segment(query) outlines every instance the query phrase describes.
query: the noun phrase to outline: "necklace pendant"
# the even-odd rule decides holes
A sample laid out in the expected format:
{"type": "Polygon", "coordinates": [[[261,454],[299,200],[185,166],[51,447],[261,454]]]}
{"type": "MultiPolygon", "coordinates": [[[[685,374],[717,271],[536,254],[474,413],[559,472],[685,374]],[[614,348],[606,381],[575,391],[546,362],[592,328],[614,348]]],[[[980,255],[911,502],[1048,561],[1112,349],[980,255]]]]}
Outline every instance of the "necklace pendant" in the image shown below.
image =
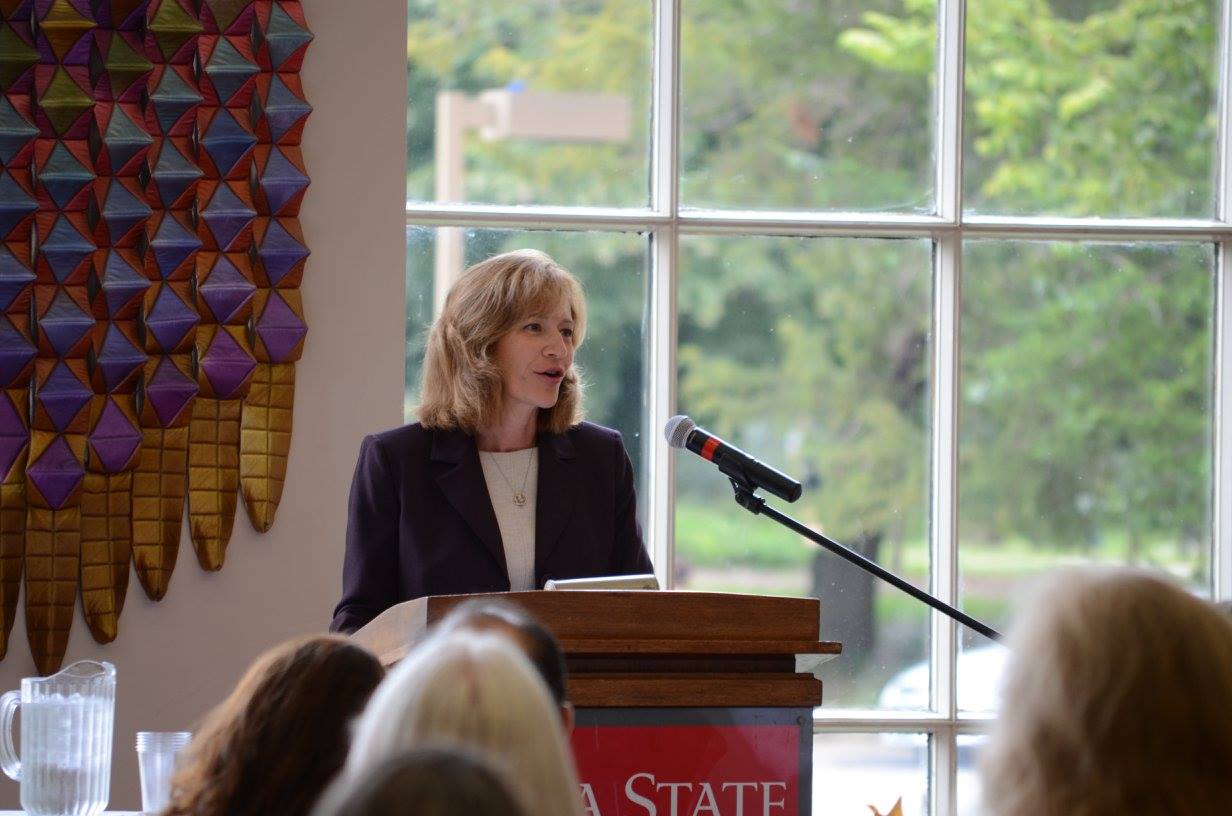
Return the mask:
{"type": "Polygon", "coordinates": [[[514,493],[513,498],[514,504],[519,507],[523,507],[526,503],[526,498],[523,492],[519,491],[514,493]]]}

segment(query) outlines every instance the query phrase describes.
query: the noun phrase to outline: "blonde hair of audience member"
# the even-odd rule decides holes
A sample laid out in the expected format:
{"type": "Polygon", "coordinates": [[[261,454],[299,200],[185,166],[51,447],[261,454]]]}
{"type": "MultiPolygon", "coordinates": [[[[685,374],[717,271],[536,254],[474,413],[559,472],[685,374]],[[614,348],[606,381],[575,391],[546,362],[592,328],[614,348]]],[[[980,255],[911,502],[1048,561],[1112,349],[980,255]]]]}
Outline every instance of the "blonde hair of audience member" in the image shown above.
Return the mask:
{"type": "Polygon", "coordinates": [[[523,806],[538,816],[582,816],[581,798],[575,767],[554,705],[545,686],[523,653],[501,635],[461,631],[425,640],[396,667],[374,695],[357,726],[346,770],[348,779],[398,753],[414,747],[433,746],[467,749],[484,753],[507,769],[523,806]]]}
{"type": "Polygon", "coordinates": [[[1232,801],[1232,623],[1212,606],[1165,579],[1142,571],[1089,569],[1065,572],[1053,578],[1030,600],[1012,635],[1013,653],[1005,679],[1000,717],[980,761],[987,816],[1172,816],[1226,813],[1232,801]]]}
{"type": "Polygon", "coordinates": [[[567,733],[573,730],[575,719],[575,710],[568,698],[567,664],[560,644],[550,630],[528,611],[508,601],[472,599],[457,605],[429,631],[428,637],[443,635],[458,631],[489,632],[506,636],[523,651],[547,688],[554,703],[558,708],[561,723],[567,733]]]}
{"type": "Polygon", "coordinates": [[[486,759],[476,753],[454,749],[420,748],[394,757],[374,766],[353,780],[342,780],[327,793],[314,811],[314,816],[402,816],[409,813],[418,816],[522,816],[527,813],[518,802],[507,776],[486,759]]]}
{"type": "Polygon", "coordinates": [[[162,816],[253,816],[276,813],[282,816],[305,815],[346,761],[350,723],[362,710],[384,676],[384,669],[373,654],[340,635],[320,635],[291,640],[264,653],[253,663],[230,696],[208,715],[184,753],[173,779],[171,804],[162,816]]]}
{"type": "MultiPolygon", "coordinates": [[[[548,255],[538,250],[522,249],[500,254],[467,268],[450,289],[441,312],[430,329],[425,350],[420,405],[415,410],[424,428],[448,430],[459,429],[471,434],[498,424],[504,402],[504,378],[492,351],[497,342],[525,318],[567,301],[573,321],[571,341],[574,351],[582,344],[586,330],[586,302],[580,282],[548,255]]],[[[538,429],[560,434],[582,421],[583,382],[576,364],[565,370],[555,405],[538,411],[538,429]]]]}

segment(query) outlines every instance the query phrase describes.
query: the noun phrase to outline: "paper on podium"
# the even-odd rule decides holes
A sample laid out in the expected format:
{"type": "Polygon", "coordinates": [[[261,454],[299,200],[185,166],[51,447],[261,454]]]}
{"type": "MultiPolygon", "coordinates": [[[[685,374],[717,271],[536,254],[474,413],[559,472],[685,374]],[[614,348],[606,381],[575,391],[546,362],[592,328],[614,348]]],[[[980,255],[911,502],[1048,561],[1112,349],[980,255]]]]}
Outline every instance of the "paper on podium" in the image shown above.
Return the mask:
{"type": "Polygon", "coordinates": [[[549,579],[544,586],[544,590],[659,590],[659,584],[655,575],[651,573],[647,574],[621,575],[566,579],[549,579]]]}

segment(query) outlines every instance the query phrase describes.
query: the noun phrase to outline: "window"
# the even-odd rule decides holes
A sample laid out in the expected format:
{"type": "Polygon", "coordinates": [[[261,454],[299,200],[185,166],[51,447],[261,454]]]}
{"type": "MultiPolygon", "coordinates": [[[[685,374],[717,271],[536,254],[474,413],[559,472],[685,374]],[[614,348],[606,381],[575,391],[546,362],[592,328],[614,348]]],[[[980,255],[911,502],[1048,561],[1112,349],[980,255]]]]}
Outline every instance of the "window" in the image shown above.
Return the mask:
{"type": "Polygon", "coordinates": [[[824,666],[825,705],[816,711],[816,779],[844,785],[841,801],[887,808],[901,794],[907,813],[972,814],[979,795],[973,760],[995,706],[1002,650],[736,505],[724,480],[691,456],[673,456],[661,439],[664,422],[679,411],[806,482],[805,498],[784,509],[996,627],[1007,624],[1011,597],[1030,575],[1073,562],[1139,563],[1167,570],[1203,596],[1232,598],[1232,385],[1228,384],[1232,209],[1231,0],[840,0],[833,2],[696,0],[410,0],[407,219],[407,407],[415,400],[424,333],[444,285],[468,263],[509,247],[544,248],[583,278],[594,317],[579,359],[590,379],[588,416],[622,431],[637,469],[641,515],[660,577],[674,586],[821,597],[826,637],[845,641],[845,656],[824,666]]]}

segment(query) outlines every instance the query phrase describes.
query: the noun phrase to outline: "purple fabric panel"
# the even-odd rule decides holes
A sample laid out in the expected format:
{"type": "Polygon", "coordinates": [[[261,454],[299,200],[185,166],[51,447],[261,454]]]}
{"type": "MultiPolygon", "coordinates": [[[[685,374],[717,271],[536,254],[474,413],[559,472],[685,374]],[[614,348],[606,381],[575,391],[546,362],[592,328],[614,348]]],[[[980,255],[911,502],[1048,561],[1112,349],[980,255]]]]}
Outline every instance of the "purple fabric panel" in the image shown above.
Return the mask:
{"type": "Polygon", "coordinates": [[[271,362],[276,363],[286,362],[299,343],[307,333],[307,326],[275,290],[271,295],[256,327],[257,333],[266,347],[271,362]]]}
{"type": "Polygon", "coordinates": [[[53,509],[61,509],[69,496],[83,480],[84,468],[73,454],[64,437],[58,437],[27,470],[27,475],[53,509]]]}
{"type": "Polygon", "coordinates": [[[256,361],[227,331],[219,329],[201,361],[201,367],[219,400],[230,398],[242,385],[255,368],[256,361]]]}

